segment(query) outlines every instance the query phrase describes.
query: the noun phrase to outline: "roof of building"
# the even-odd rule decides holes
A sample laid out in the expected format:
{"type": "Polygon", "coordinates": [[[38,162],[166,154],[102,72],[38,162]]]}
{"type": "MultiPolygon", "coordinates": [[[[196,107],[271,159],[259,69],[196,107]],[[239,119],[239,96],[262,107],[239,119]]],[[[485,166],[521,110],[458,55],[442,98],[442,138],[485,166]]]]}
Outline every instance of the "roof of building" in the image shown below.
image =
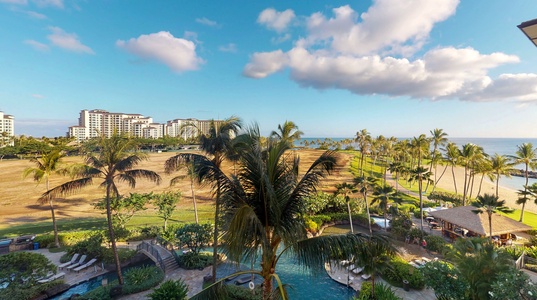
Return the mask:
{"type": "MultiPolygon", "coordinates": [[[[486,212],[477,214],[472,211],[478,208],[471,206],[463,206],[459,207],[431,212],[428,214],[434,217],[443,220],[481,235],[490,236],[489,230],[488,215],[486,212]]],[[[493,213],[492,216],[492,235],[497,235],[515,232],[526,231],[532,229],[530,226],[501,215],[493,213]]]]}

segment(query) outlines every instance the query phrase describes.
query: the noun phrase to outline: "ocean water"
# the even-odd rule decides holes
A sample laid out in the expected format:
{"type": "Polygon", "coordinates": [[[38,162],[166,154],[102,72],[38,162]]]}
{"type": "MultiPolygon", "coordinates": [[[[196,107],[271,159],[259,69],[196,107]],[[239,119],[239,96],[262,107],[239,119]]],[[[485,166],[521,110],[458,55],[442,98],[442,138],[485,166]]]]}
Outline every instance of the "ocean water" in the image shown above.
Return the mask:
{"type": "MultiPolygon", "coordinates": [[[[448,142],[453,142],[461,148],[463,144],[472,143],[482,147],[485,153],[492,155],[496,153],[502,155],[515,155],[518,146],[524,143],[532,143],[534,147],[537,147],[537,138],[454,138],[448,137],[448,142]]],[[[502,177],[500,180],[500,185],[507,188],[515,190],[522,190],[525,183],[525,177],[516,177],[514,176],[510,178],[502,177]]],[[[303,146],[305,141],[311,142],[319,140],[322,141],[326,138],[304,138],[295,142],[295,146],[303,146]]],[[[529,184],[537,183],[537,179],[533,179],[529,178],[529,184]]],[[[347,138],[330,138],[334,141],[340,141],[347,138]]],[[[516,168],[523,169],[525,165],[517,165],[516,168]]],[[[402,140],[407,138],[397,138],[402,140]]],[[[349,138],[353,140],[353,137],[349,138]]]]}

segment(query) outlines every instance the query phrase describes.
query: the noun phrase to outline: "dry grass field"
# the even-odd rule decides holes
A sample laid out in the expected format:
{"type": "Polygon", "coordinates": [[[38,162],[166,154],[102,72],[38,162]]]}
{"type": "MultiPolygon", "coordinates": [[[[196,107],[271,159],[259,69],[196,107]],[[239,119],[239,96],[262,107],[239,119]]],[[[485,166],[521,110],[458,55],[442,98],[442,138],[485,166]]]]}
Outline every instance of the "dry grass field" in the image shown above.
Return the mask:
{"type": "MultiPolygon", "coordinates": [[[[46,222],[50,222],[50,211],[48,205],[41,205],[37,203],[38,196],[46,190],[44,182],[38,184],[30,177],[23,179],[22,174],[25,169],[34,166],[27,160],[1,160],[0,165],[0,227],[6,228],[10,226],[46,222]]],[[[120,193],[126,194],[130,192],[147,193],[152,191],[157,193],[169,190],[180,190],[183,196],[177,210],[192,210],[192,200],[189,179],[184,179],[180,184],[170,187],[169,183],[171,178],[181,174],[177,173],[169,175],[164,173],[164,161],[177,153],[151,153],[148,161],[144,161],[139,167],[157,172],[162,176],[162,182],[159,186],[144,180],[137,181],[136,188],[132,189],[125,185],[119,185],[120,193]]],[[[56,213],[59,221],[80,219],[81,223],[84,219],[93,218],[103,218],[102,212],[95,210],[92,204],[104,196],[104,190],[98,186],[100,182],[96,180],[93,185],[65,198],[55,200],[56,213]]],[[[353,179],[349,169],[349,163],[351,158],[349,154],[341,153],[339,166],[333,174],[322,181],[321,190],[333,193],[335,184],[353,179]]],[[[201,209],[209,210],[212,205],[212,197],[210,187],[206,186],[195,186],[196,198],[201,209]]],[[[307,168],[322,152],[321,150],[304,149],[295,151],[300,157],[301,166],[300,171],[305,172],[307,168]]],[[[53,187],[64,182],[70,178],[56,175],[50,179],[50,186],[53,187]]],[[[82,162],[82,157],[68,157],[63,161],[67,163],[82,162]]],[[[233,172],[233,164],[225,163],[223,168],[229,172],[233,172]]]]}

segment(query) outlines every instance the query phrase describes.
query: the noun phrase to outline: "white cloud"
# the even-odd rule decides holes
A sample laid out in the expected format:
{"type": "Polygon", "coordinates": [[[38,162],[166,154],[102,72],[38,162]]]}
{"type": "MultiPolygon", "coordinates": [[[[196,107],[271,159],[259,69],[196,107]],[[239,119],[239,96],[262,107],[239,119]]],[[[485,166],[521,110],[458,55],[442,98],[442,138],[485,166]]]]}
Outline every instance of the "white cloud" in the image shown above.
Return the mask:
{"type": "Polygon", "coordinates": [[[282,12],[279,12],[272,8],[269,8],[262,11],[258,17],[257,22],[266,26],[268,28],[280,32],[284,31],[290,23],[295,17],[294,10],[288,9],[282,12]]]}
{"type": "Polygon", "coordinates": [[[81,53],[94,54],[94,51],[89,47],[81,43],[78,38],[76,34],[72,33],[67,33],[62,29],[58,27],[48,27],[53,33],[47,36],[47,37],[52,44],[56,46],[69,51],[81,53]]]}
{"type": "Polygon", "coordinates": [[[49,46],[45,44],[38,42],[34,40],[25,40],[24,43],[28,45],[29,45],[36,50],[41,51],[45,51],[43,52],[49,51],[49,46]]]}
{"type": "Polygon", "coordinates": [[[28,1],[26,0],[0,0],[0,3],[14,4],[17,5],[27,5],[28,1]]]}
{"type": "Polygon", "coordinates": [[[236,53],[237,52],[237,48],[235,44],[234,43],[230,43],[226,45],[224,45],[219,47],[219,51],[226,52],[236,53]]]}
{"type": "Polygon", "coordinates": [[[35,12],[36,11],[24,11],[25,14],[34,19],[47,19],[47,16],[43,14],[35,12]]]}
{"type": "Polygon", "coordinates": [[[193,70],[197,70],[204,61],[196,55],[196,46],[194,42],[184,39],[174,37],[171,33],[164,31],[141,36],[137,38],[132,38],[128,41],[118,40],[116,43],[117,46],[135,55],[148,60],[155,60],[165,64],[171,69],[176,72],[181,72],[193,70]]]}
{"type": "Polygon", "coordinates": [[[287,33],[283,35],[275,38],[272,38],[271,41],[275,44],[279,44],[291,39],[291,35],[288,33],[287,33]]]}
{"type": "Polygon", "coordinates": [[[45,98],[43,95],[39,94],[32,94],[31,96],[34,98],[38,99],[42,99],[45,98]]]}
{"type": "Polygon", "coordinates": [[[422,50],[434,25],[454,14],[459,0],[440,0],[436,1],[422,0],[411,1],[389,0],[376,0],[366,13],[359,15],[347,5],[333,9],[334,17],[329,19],[320,13],[314,13],[306,19],[307,34],[302,38],[294,41],[294,47],[288,51],[281,50],[254,53],[243,71],[244,75],[253,78],[263,78],[289,67],[291,79],[301,86],[322,89],[344,89],[360,95],[381,94],[396,97],[401,96],[419,99],[458,99],[468,101],[490,101],[503,99],[521,101],[537,101],[537,74],[503,74],[491,79],[489,72],[493,69],[506,64],[520,62],[518,57],[501,53],[483,54],[472,48],[440,47],[429,50],[419,57],[414,57],[418,50],[422,50]]]}
{"type": "Polygon", "coordinates": [[[64,1],[62,0],[34,0],[32,1],[38,5],[38,6],[43,7],[51,6],[64,9],[64,1]]]}
{"type": "Polygon", "coordinates": [[[204,17],[202,18],[196,18],[196,20],[195,20],[197,23],[213,27],[217,27],[220,25],[215,21],[213,21],[204,17]]]}

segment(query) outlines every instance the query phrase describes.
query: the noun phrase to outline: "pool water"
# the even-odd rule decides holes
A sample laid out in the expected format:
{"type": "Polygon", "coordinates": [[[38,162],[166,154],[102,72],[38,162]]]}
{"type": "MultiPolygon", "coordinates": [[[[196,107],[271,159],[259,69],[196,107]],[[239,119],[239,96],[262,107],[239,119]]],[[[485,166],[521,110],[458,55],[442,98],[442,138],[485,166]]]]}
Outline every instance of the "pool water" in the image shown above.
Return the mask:
{"type": "MultiPolygon", "coordinates": [[[[276,267],[276,272],[283,284],[287,285],[287,290],[290,299],[303,300],[319,299],[328,300],[339,300],[352,299],[354,294],[354,290],[331,279],[325,271],[315,276],[298,264],[296,260],[290,255],[282,255],[276,267]]],[[[217,270],[217,278],[221,278],[233,273],[239,269],[243,271],[251,270],[251,263],[245,263],[241,264],[240,269],[236,264],[230,263],[224,263],[219,266],[217,270]]],[[[259,275],[254,281],[256,286],[262,283],[262,278],[259,275]]],[[[235,280],[245,277],[249,275],[239,275],[236,279],[229,281],[232,285],[235,280]]],[[[254,264],[254,269],[259,269],[259,261],[254,264]]],[[[248,287],[247,282],[242,286],[248,287]]],[[[276,282],[274,286],[276,289],[276,282]]]]}
{"type": "Polygon", "coordinates": [[[390,226],[390,220],[386,219],[386,224],[383,217],[372,217],[370,218],[374,220],[374,224],[376,224],[382,228],[386,228],[390,226]]]}

